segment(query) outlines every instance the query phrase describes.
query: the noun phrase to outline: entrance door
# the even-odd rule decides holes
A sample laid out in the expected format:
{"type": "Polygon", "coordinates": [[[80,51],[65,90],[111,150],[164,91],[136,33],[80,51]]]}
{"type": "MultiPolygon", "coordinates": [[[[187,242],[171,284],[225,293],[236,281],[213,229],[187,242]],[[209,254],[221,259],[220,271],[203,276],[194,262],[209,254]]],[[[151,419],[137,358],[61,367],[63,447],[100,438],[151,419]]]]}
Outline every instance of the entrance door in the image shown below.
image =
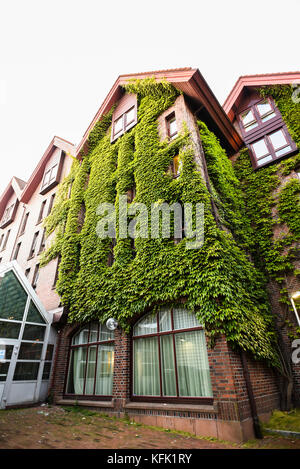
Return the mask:
{"type": "Polygon", "coordinates": [[[10,387],[14,371],[18,349],[18,341],[12,341],[1,339],[0,342],[0,408],[4,409],[6,406],[7,397],[10,387]]]}

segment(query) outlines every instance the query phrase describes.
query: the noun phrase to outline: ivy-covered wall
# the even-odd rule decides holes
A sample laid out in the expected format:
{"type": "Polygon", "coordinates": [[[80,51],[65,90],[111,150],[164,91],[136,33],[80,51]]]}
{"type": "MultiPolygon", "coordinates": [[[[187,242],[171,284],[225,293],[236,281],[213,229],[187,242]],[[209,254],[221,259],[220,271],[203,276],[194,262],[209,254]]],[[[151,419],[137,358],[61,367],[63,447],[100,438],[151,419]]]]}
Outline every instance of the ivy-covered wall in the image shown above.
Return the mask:
{"type": "MultiPolygon", "coordinates": [[[[69,312],[69,321],[82,322],[97,318],[102,321],[112,316],[118,319],[121,326],[128,331],[132,319],[160,305],[171,305],[182,302],[197,315],[212,341],[220,334],[224,334],[233,348],[240,347],[255,357],[279,367],[276,336],[273,326],[273,320],[266,290],[268,270],[278,270],[277,262],[289,262],[282,258],[278,247],[271,248],[272,220],[269,216],[272,206],[270,194],[277,184],[276,171],[269,168],[263,170],[265,177],[261,186],[259,173],[252,175],[246,151],[242,152],[234,170],[231,163],[216,137],[203,122],[198,122],[198,130],[201,138],[210,180],[205,180],[195,164],[196,147],[188,128],[184,125],[178,138],[171,142],[160,141],[157,118],[174,103],[179,94],[170,83],[147,80],[130,82],[126,87],[126,92],[138,94],[138,124],[114,143],[110,144],[110,130],[112,111],[95,126],[89,137],[87,153],[83,154],[81,164],[75,161],[71,173],[61,186],[54,209],[46,221],[48,234],[56,232],[55,240],[41,260],[44,264],[60,253],[61,259],[57,290],[69,312]],[[117,241],[114,250],[114,263],[109,267],[108,258],[113,246],[110,239],[101,240],[95,231],[100,217],[96,211],[100,202],[114,203],[117,209],[120,195],[125,194],[135,185],[135,202],[142,202],[149,207],[152,203],[173,202],[203,203],[205,208],[205,239],[201,249],[186,249],[186,238],[175,244],[173,239],[135,239],[134,250],[131,238],[119,239],[117,225],[117,241]],[[269,262],[267,270],[257,257],[257,266],[252,260],[257,244],[262,246],[269,262]],[[180,177],[174,179],[168,169],[173,159],[178,154],[182,164],[180,177]],[[262,193],[260,202],[255,206],[254,195],[248,187],[249,182],[262,193]],[[84,226],[79,225],[79,214],[85,208],[84,226]],[[277,249],[276,262],[267,256],[273,256],[273,249],[277,249]],[[212,209],[212,203],[217,209],[217,218],[212,209]],[[71,198],[67,194],[72,181],[71,198]]],[[[286,202],[281,204],[282,218],[287,208],[286,202]]]]}

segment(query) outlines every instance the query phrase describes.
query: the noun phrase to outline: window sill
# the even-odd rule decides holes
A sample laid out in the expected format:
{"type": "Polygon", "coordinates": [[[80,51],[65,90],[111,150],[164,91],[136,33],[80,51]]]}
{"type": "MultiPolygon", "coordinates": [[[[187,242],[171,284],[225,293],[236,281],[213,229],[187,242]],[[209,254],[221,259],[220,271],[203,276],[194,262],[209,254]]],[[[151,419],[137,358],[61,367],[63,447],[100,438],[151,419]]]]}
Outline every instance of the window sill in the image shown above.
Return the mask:
{"type": "Polygon", "coordinates": [[[70,405],[94,407],[98,407],[113,408],[114,406],[113,402],[111,401],[97,401],[83,400],[65,399],[61,399],[56,402],[56,404],[63,405],[70,405]]]}
{"type": "Polygon", "coordinates": [[[213,405],[209,405],[201,404],[197,405],[193,404],[182,404],[164,403],[142,402],[130,402],[125,405],[125,409],[129,409],[160,410],[179,411],[202,412],[217,413],[217,408],[213,405]]]}

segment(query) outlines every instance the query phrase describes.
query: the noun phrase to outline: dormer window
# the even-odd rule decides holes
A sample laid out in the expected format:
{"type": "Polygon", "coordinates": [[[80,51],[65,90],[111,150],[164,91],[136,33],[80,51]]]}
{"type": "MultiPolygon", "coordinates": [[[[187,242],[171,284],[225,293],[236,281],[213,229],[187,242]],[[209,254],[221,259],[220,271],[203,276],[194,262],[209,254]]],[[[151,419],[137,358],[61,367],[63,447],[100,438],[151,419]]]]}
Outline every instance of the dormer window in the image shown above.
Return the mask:
{"type": "Polygon", "coordinates": [[[44,194],[54,187],[56,185],[59,183],[63,164],[64,151],[61,151],[59,156],[50,166],[46,167],[43,178],[41,186],[40,194],[44,194]]]}
{"type": "Polygon", "coordinates": [[[283,128],[269,134],[258,140],[250,145],[252,152],[254,158],[255,158],[257,166],[261,166],[284,155],[289,153],[295,149],[294,144],[291,139],[287,131],[283,128]]]}
{"type": "Polygon", "coordinates": [[[241,120],[245,131],[247,132],[253,129],[258,126],[257,120],[256,119],[252,110],[249,110],[241,114],[240,118],[241,120]]]}
{"type": "Polygon", "coordinates": [[[6,208],[5,210],[2,218],[0,227],[3,228],[13,221],[17,206],[18,202],[15,202],[6,208]]]}
{"type": "Polygon", "coordinates": [[[242,131],[244,135],[249,133],[251,131],[257,130],[264,126],[265,123],[272,119],[276,117],[280,118],[280,114],[273,103],[270,98],[265,98],[267,99],[262,100],[251,106],[251,107],[240,113],[239,118],[242,131]]]}
{"type": "Polygon", "coordinates": [[[276,114],[274,110],[270,100],[268,99],[265,100],[257,104],[256,107],[257,110],[260,118],[262,122],[265,122],[272,118],[276,116],[276,114]]]}
{"type": "Polygon", "coordinates": [[[131,129],[137,122],[137,100],[136,95],[126,94],[121,99],[113,115],[112,124],[111,142],[114,142],[116,140],[127,131],[131,129]]]}

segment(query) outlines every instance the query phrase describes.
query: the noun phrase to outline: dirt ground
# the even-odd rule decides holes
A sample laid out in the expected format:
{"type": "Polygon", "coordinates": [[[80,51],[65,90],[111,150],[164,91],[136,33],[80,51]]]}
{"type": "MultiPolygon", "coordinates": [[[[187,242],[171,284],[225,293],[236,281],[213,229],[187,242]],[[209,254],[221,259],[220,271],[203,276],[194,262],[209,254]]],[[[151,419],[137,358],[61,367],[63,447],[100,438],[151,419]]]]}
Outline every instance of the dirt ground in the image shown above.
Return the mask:
{"type": "Polygon", "coordinates": [[[300,449],[300,440],[267,435],[263,440],[255,440],[242,444],[236,444],[217,440],[212,438],[196,437],[188,434],[149,427],[122,419],[111,418],[85,409],[76,407],[70,408],[64,408],[57,406],[42,405],[38,407],[0,411],[0,449],[147,449],[252,449],[300,449]]]}

